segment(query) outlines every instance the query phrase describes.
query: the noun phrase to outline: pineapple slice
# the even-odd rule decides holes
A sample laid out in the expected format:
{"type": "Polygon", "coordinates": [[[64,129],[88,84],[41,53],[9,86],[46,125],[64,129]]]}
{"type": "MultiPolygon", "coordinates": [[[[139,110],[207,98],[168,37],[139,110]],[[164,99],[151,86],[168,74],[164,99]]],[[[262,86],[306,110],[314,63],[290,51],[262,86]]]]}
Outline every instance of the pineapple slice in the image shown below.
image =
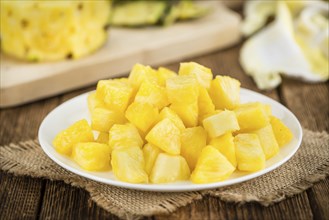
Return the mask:
{"type": "Polygon", "coordinates": [[[90,142],[94,141],[94,137],[91,128],[88,123],[85,119],[76,122],[70,126],[66,129],[57,134],[53,141],[53,144],[57,152],[69,156],[71,155],[72,149],[74,145],[80,142],[90,142]]]}
{"type": "Polygon", "coordinates": [[[271,124],[268,125],[260,129],[253,132],[251,132],[257,134],[261,144],[263,151],[265,155],[266,160],[272,157],[278,153],[279,151],[279,146],[275,138],[275,137],[271,124]]]}
{"type": "Polygon", "coordinates": [[[145,170],[148,175],[150,175],[153,167],[158,155],[162,152],[159,148],[149,143],[147,143],[143,148],[143,153],[145,161],[145,170]]]}
{"type": "Polygon", "coordinates": [[[227,133],[218,137],[211,139],[210,144],[211,145],[214,147],[228,159],[231,164],[235,167],[237,166],[236,154],[235,150],[234,139],[231,132],[227,132],[227,133]]]}
{"type": "Polygon", "coordinates": [[[207,135],[203,127],[195,127],[191,128],[188,128],[183,131],[181,137],[181,154],[186,160],[191,170],[193,170],[194,169],[197,162],[199,156],[202,150],[206,145],[207,137],[207,135]]]}
{"type": "Polygon", "coordinates": [[[137,129],[133,124],[128,123],[123,125],[117,124],[113,125],[109,132],[109,142],[108,142],[111,149],[112,150],[120,148],[127,147],[137,146],[141,148],[142,148],[143,144],[143,141],[137,129]]]}
{"type": "Polygon", "coordinates": [[[125,111],[130,101],[133,94],[133,88],[126,82],[122,80],[100,80],[97,85],[96,94],[96,95],[100,100],[104,100],[105,105],[109,108],[109,109],[118,111],[123,112],[125,111]]]}
{"type": "Polygon", "coordinates": [[[126,122],[126,120],[123,114],[120,112],[115,111],[103,108],[95,108],[92,113],[91,118],[92,123],[91,124],[92,129],[97,131],[104,132],[108,132],[113,125],[116,124],[121,124],[126,122]]]}
{"type": "Polygon", "coordinates": [[[217,77],[213,80],[211,82],[209,93],[216,108],[217,109],[223,109],[221,110],[227,109],[231,110],[237,107],[240,103],[240,83],[239,81],[228,76],[215,76],[217,77]]]}
{"type": "Polygon", "coordinates": [[[146,136],[146,140],[150,143],[153,144],[161,149],[166,152],[170,154],[176,155],[180,154],[181,143],[180,136],[181,132],[180,131],[170,119],[165,118],[154,126],[151,130],[146,136]]]}
{"type": "Polygon", "coordinates": [[[244,134],[239,134],[235,136],[234,141],[236,149],[236,155],[237,159],[238,169],[242,171],[249,171],[251,172],[261,170],[265,168],[265,155],[262,148],[258,137],[256,134],[251,134],[248,133],[244,134]]]}
{"type": "Polygon", "coordinates": [[[233,110],[236,114],[239,124],[241,130],[238,132],[247,132],[256,130],[261,128],[264,127],[269,124],[269,120],[268,113],[265,106],[262,104],[258,102],[253,102],[255,103],[248,103],[240,105],[237,109],[233,110]]]}
{"type": "Polygon", "coordinates": [[[100,132],[96,140],[96,142],[106,144],[108,144],[109,140],[109,133],[107,132],[100,132]]]}
{"type": "Polygon", "coordinates": [[[207,114],[199,117],[199,123],[202,124],[204,119],[208,118],[209,117],[217,114],[223,111],[224,110],[215,110],[214,112],[210,113],[207,114]]]}
{"type": "Polygon", "coordinates": [[[194,75],[201,86],[207,89],[211,88],[210,87],[210,84],[212,80],[213,76],[211,69],[205,67],[197,63],[193,62],[190,62],[186,63],[180,63],[179,74],[180,75],[194,75]]]}
{"type": "Polygon", "coordinates": [[[177,77],[177,73],[168,69],[163,67],[159,67],[158,70],[158,75],[157,73],[158,79],[158,81],[159,85],[165,87],[166,85],[166,80],[170,78],[177,77]]]}
{"type": "Polygon", "coordinates": [[[84,143],[78,143],[73,147],[72,156],[73,160],[77,163],[84,169],[90,171],[100,171],[109,170],[110,168],[110,149],[108,145],[106,144],[97,143],[93,142],[88,142],[84,143]]]}
{"type": "Polygon", "coordinates": [[[168,98],[170,102],[170,103],[179,104],[186,104],[193,103],[197,102],[198,98],[198,94],[199,92],[197,88],[198,88],[198,83],[195,77],[187,75],[188,76],[179,76],[167,79],[166,83],[166,87],[168,98]]]}
{"type": "Polygon", "coordinates": [[[187,163],[185,159],[181,156],[177,155],[178,156],[171,155],[164,153],[160,153],[157,158],[154,164],[152,171],[151,170],[150,181],[153,183],[166,183],[184,180],[188,180],[190,176],[190,171],[187,163]]]}
{"type": "Polygon", "coordinates": [[[198,160],[195,168],[191,175],[191,179],[193,183],[208,183],[221,181],[226,179],[233,173],[235,169],[225,156],[222,155],[217,149],[210,145],[209,145],[204,148],[203,149],[198,160]]]}
{"type": "Polygon", "coordinates": [[[199,90],[198,105],[198,109],[199,121],[202,122],[204,118],[204,116],[211,114],[215,112],[215,107],[209,95],[207,90],[201,86],[199,86],[199,90]]]}
{"type": "Polygon", "coordinates": [[[141,103],[133,102],[127,109],[125,115],[129,122],[130,122],[136,126],[143,134],[147,133],[150,128],[157,122],[159,116],[159,112],[157,108],[148,103],[141,103]]]}
{"type": "Polygon", "coordinates": [[[144,169],[145,165],[143,153],[140,147],[136,146],[129,147],[116,149],[112,150],[112,156],[111,163],[113,171],[115,177],[122,181],[133,183],[148,183],[148,176],[144,169]]]}
{"type": "Polygon", "coordinates": [[[159,109],[161,109],[169,104],[168,97],[167,99],[166,89],[155,84],[147,81],[143,81],[145,82],[142,82],[137,93],[135,97],[135,102],[144,103],[148,103],[153,105],[159,109]]]}
{"type": "Polygon", "coordinates": [[[178,128],[182,131],[185,130],[185,126],[183,122],[179,116],[171,109],[168,107],[166,107],[162,109],[159,116],[159,121],[160,121],[166,118],[170,119],[176,126],[178,128]]]}
{"type": "Polygon", "coordinates": [[[135,89],[133,90],[138,91],[139,88],[142,83],[142,82],[147,81],[151,83],[158,84],[158,82],[157,71],[150,67],[151,66],[146,66],[136,63],[138,64],[135,64],[130,73],[128,80],[130,84],[135,89]]]}
{"type": "Polygon", "coordinates": [[[198,103],[196,102],[192,102],[194,103],[184,104],[186,103],[176,104],[172,104],[170,107],[170,109],[174,111],[181,119],[186,127],[193,127],[197,126],[198,122],[198,103]]]}
{"type": "Polygon", "coordinates": [[[270,122],[272,126],[275,137],[278,143],[279,147],[281,147],[288,143],[292,140],[293,136],[293,135],[290,129],[279,119],[273,116],[270,117],[270,122]]]}
{"type": "Polygon", "coordinates": [[[205,129],[208,133],[211,138],[217,137],[222,135],[226,133],[227,132],[232,132],[238,130],[239,130],[239,126],[235,113],[232,111],[226,110],[211,116],[203,120],[203,125],[205,129]]]}
{"type": "Polygon", "coordinates": [[[105,104],[102,99],[97,98],[96,94],[97,93],[93,92],[89,94],[87,100],[89,113],[92,114],[93,110],[98,107],[102,108],[106,108],[105,104]]]}

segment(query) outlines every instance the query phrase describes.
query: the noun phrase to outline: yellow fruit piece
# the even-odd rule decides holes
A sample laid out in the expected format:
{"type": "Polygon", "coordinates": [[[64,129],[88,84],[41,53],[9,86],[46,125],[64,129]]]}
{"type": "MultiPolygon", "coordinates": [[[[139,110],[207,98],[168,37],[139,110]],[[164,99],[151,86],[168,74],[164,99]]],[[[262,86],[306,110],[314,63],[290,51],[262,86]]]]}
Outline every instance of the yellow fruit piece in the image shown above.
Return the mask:
{"type": "Polygon", "coordinates": [[[103,108],[95,108],[91,115],[91,125],[92,129],[97,131],[104,132],[108,132],[113,125],[116,124],[121,124],[126,122],[126,120],[124,116],[121,112],[116,111],[103,108]]]}
{"type": "Polygon", "coordinates": [[[275,137],[278,143],[279,147],[281,147],[288,143],[292,140],[293,136],[293,135],[290,129],[279,119],[273,116],[270,117],[270,122],[272,126],[275,137]]]}
{"type": "Polygon", "coordinates": [[[105,104],[102,99],[97,98],[96,94],[97,93],[93,92],[89,94],[87,100],[89,113],[91,114],[95,108],[99,107],[102,108],[106,108],[105,104]]]}
{"type": "Polygon", "coordinates": [[[174,111],[181,119],[186,127],[193,127],[197,126],[198,122],[198,102],[195,102],[191,103],[187,103],[189,104],[184,103],[172,104],[170,107],[170,109],[174,111]]]}
{"type": "Polygon", "coordinates": [[[206,114],[207,115],[199,116],[199,123],[202,124],[204,119],[208,118],[209,117],[217,114],[223,111],[224,110],[215,110],[214,112],[206,114]]]}
{"type": "Polygon", "coordinates": [[[211,140],[209,144],[216,148],[221,153],[228,159],[231,164],[235,167],[237,166],[236,154],[235,150],[234,139],[231,132],[227,132],[227,133],[218,137],[211,139],[211,140]]]}
{"type": "Polygon", "coordinates": [[[142,82],[147,81],[151,83],[158,84],[158,82],[157,71],[150,67],[151,66],[146,66],[136,63],[138,64],[135,64],[130,73],[128,80],[130,84],[135,89],[133,90],[137,91],[142,83],[142,82]]]}
{"type": "Polygon", "coordinates": [[[181,132],[180,131],[170,119],[165,118],[154,126],[151,130],[146,136],[146,140],[150,143],[153,144],[161,149],[166,152],[170,154],[176,155],[180,154],[181,143],[180,136],[181,132]]]}
{"type": "Polygon", "coordinates": [[[213,80],[211,82],[209,93],[216,108],[217,109],[223,109],[221,110],[227,109],[231,110],[237,107],[240,103],[240,83],[239,81],[228,76],[215,76],[217,77],[213,80]]]}
{"type": "Polygon", "coordinates": [[[57,152],[69,156],[71,155],[72,149],[74,145],[80,142],[90,142],[94,141],[94,137],[91,128],[88,123],[85,119],[76,122],[70,126],[66,129],[57,134],[53,141],[53,144],[57,152]]]}
{"type": "Polygon", "coordinates": [[[211,79],[212,81],[213,75],[211,69],[205,67],[197,63],[193,62],[188,62],[186,63],[180,63],[179,74],[180,75],[194,75],[201,86],[207,89],[210,87],[211,79]]]}
{"type": "Polygon", "coordinates": [[[215,182],[222,181],[226,179],[233,173],[235,169],[232,165],[217,149],[212,146],[208,145],[202,151],[198,160],[195,168],[191,175],[191,181],[194,183],[210,183],[215,182]]]}
{"type": "Polygon", "coordinates": [[[158,82],[160,86],[164,86],[165,88],[166,84],[166,80],[170,78],[177,77],[177,73],[168,69],[163,67],[159,67],[158,70],[157,77],[158,75],[158,82]]]}
{"type": "Polygon", "coordinates": [[[242,171],[248,171],[252,172],[264,169],[265,167],[265,155],[261,146],[258,136],[255,134],[237,134],[239,135],[235,136],[234,141],[236,149],[236,154],[238,166],[238,169],[242,171]]]}
{"type": "Polygon", "coordinates": [[[240,129],[239,133],[240,132],[247,132],[256,130],[261,128],[264,127],[269,124],[269,120],[268,113],[264,105],[258,102],[253,102],[255,103],[248,103],[240,105],[237,109],[233,110],[236,114],[239,123],[240,129]]]}
{"type": "Polygon", "coordinates": [[[76,144],[73,148],[72,155],[72,159],[77,163],[84,169],[90,171],[102,171],[109,170],[110,168],[110,149],[108,145],[106,144],[97,143],[93,142],[87,142],[85,143],[80,143],[76,144]]]}
{"type": "Polygon", "coordinates": [[[209,136],[212,138],[220,136],[226,133],[227,132],[231,132],[239,130],[239,126],[235,113],[232,111],[226,110],[211,116],[203,120],[203,125],[209,136]]]}
{"type": "Polygon", "coordinates": [[[143,153],[140,147],[136,146],[131,147],[115,149],[112,152],[112,156],[111,163],[113,172],[116,178],[120,179],[119,180],[131,183],[148,183],[148,176],[144,169],[145,165],[143,153]]]}
{"type": "Polygon", "coordinates": [[[275,137],[271,124],[268,125],[260,129],[253,132],[251,133],[257,134],[261,144],[263,151],[265,155],[266,160],[272,157],[278,153],[279,151],[279,146],[275,138],[275,137]]]}
{"type": "Polygon", "coordinates": [[[169,101],[167,97],[166,90],[165,88],[157,85],[158,84],[151,83],[147,81],[143,81],[145,82],[142,82],[137,93],[135,97],[135,102],[143,103],[147,103],[151,104],[159,109],[161,109],[169,104],[169,101]]]}
{"type": "Polygon", "coordinates": [[[166,183],[185,180],[188,180],[190,176],[190,171],[187,163],[185,159],[181,156],[177,155],[178,156],[171,155],[164,153],[160,153],[157,158],[154,164],[152,171],[151,170],[150,181],[153,183],[166,183]]]}
{"type": "Polygon", "coordinates": [[[133,124],[128,123],[126,124],[121,124],[123,125],[117,124],[113,125],[109,132],[109,142],[108,142],[111,149],[112,150],[120,148],[127,147],[137,146],[141,148],[142,148],[143,145],[143,141],[137,129],[133,124]]]}
{"type": "Polygon", "coordinates": [[[148,175],[150,175],[155,162],[160,152],[162,152],[159,148],[149,143],[147,143],[143,148],[143,152],[145,163],[145,170],[148,175]]]}
{"type": "Polygon", "coordinates": [[[199,92],[197,88],[198,88],[198,83],[195,77],[193,76],[188,75],[186,76],[179,76],[167,79],[166,83],[166,87],[168,98],[170,102],[170,103],[179,104],[186,104],[193,103],[197,102],[199,92]]]}
{"type": "Polygon", "coordinates": [[[123,112],[125,111],[130,101],[133,94],[133,89],[129,84],[124,81],[120,80],[100,80],[97,85],[96,94],[97,98],[101,99],[99,100],[104,100],[105,105],[110,109],[113,110],[123,112]]]}
{"type": "Polygon", "coordinates": [[[181,154],[186,160],[189,166],[190,170],[194,170],[196,164],[199,156],[203,148],[206,146],[207,136],[206,132],[203,127],[199,126],[199,127],[188,128],[183,131],[181,135],[181,154]]]}
{"type": "Polygon", "coordinates": [[[96,140],[96,142],[106,144],[108,144],[109,140],[109,133],[107,132],[100,132],[96,140]]]}
{"type": "Polygon", "coordinates": [[[159,112],[157,108],[150,104],[146,103],[139,103],[133,102],[127,109],[125,114],[126,118],[140,130],[144,133],[147,133],[150,128],[157,122],[159,116],[159,112]]]}
{"type": "Polygon", "coordinates": [[[185,126],[183,122],[179,116],[171,109],[168,107],[166,107],[162,109],[159,116],[159,121],[160,121],[166,118],[170,119],[175,125],[178,129],[179,127],[180,131],[183,131],[185,128],[185,126]]]}
{"type": "Polygon", "coordinates": [[[201,86],[199,86],[199,90],[198,105],[198,109],[199,121],[203,122],[203,118],[206,114],[207,115],[211,114],[215,112],[215,107],[209,95],[207,90],[201,86]]]}

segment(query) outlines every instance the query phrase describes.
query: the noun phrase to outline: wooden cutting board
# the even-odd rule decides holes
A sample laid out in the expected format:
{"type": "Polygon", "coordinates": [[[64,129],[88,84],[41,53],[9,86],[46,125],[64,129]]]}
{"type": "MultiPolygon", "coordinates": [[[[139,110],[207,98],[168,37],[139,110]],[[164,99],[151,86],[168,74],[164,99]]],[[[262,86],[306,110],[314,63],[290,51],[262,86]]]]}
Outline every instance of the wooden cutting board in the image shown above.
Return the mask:
{"type": "Polygon", "coordinates": [[[36,63],[30,63],[16,60],[8,57],[3,54],[0,55],[1,62],[0,73],[0,108],[14,106],[62,93],[71,90],[96,83],[100,79],[115,77],[128,73],[134,64],[138,62],[147,65],[157,66],[162,64],[184,59],[212,51],[229,46],[239,41],[240,37],[239,29],[240,17],[237,13],[231,11],[221,4],[216,4],[212,13],[200,19],[194,21],[177,23],[169,27],[155,27],[139,29],[129,29],[111,28],[109,31],[109,39],[105,45],[98,51],[84,58],[76,60],[67,60],[58,62],[36,63]]]}

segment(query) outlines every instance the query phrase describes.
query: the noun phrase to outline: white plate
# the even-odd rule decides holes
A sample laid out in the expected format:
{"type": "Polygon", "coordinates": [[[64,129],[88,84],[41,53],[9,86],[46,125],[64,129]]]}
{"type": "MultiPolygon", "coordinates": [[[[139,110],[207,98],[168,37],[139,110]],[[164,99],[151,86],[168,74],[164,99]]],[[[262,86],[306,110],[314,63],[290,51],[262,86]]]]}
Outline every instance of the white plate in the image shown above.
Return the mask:
{"type": "Polygon", "coordinates": [[[262,175],[271,171],[277,168],[291,158],[300,146],[302,139],[302,130],[299,122],[297,119],[289,110],[279,103],[265,96],[246,89],[241,89],[241,103],[257,101],[271,105],[273,114],[274,115],[282,120],[291,130],[294,135],[294,139],[288,144],[280,149],[280,152],[274,157],[266,161],[266,168],[260,171],[252,173],[242,172],[235,171],[230,178],[224,181],[220,182],[205,184],[193,184],[192,182],[188,181],[177,182],[168,184],[133,184],[120,181],[116,179],[111,171],[103,172],[90,172],[82,169],[73,161],[71,159],[56,152],[52,145],[52,141],[58,132],[66,128],[78,120],[85,118],[90,121],[88,112],[87,101],[87,97],[88,93],[78,96],[60,105],[46,116],[39,129],[39,141],[43,150],[51,159],[64,168],[78,175],[100,182],[115,186],[133,189],[151,191],[165,191],[169,192],[180,191],[191,191],[216,188],[246,181],[262,175]]]}

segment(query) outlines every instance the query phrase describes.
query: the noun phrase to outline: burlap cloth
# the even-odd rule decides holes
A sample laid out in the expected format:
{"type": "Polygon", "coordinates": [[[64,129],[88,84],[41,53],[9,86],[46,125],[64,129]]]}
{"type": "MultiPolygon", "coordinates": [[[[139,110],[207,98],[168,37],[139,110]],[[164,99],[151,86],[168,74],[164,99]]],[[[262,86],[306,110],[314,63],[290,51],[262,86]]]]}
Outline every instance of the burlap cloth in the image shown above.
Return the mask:
{"type": "Polygon", "coordinates": [[[282,200],[295,194],[300,193],[308,188],[315,182],[325,178],[329,172],[329,134],[325,132],[314,132],[304,129],[304,135],[302,145],[295,155],[286,163],[277,169],[262,176],[246,182],[227,187],[196,192],[174,193],[160,193],[132,190],[110,186],[87,179],[76,175],[62,168],[56,164],[44,154],[37,141],[28,141],[0,147],[0,169],[6,171],[19,175],[26,175],[34,177],[41,177],[53,180],[62,180],[71,185],[81,187],[88,191],[92,199],[100,206],[112,213],[123,218],[135,218],[157,214],[163,214],[172,212],[179,207],[186,205],[207,195],[217,197],[222,200],[241,203],[254,201],[266,206],[282,200]]]}

